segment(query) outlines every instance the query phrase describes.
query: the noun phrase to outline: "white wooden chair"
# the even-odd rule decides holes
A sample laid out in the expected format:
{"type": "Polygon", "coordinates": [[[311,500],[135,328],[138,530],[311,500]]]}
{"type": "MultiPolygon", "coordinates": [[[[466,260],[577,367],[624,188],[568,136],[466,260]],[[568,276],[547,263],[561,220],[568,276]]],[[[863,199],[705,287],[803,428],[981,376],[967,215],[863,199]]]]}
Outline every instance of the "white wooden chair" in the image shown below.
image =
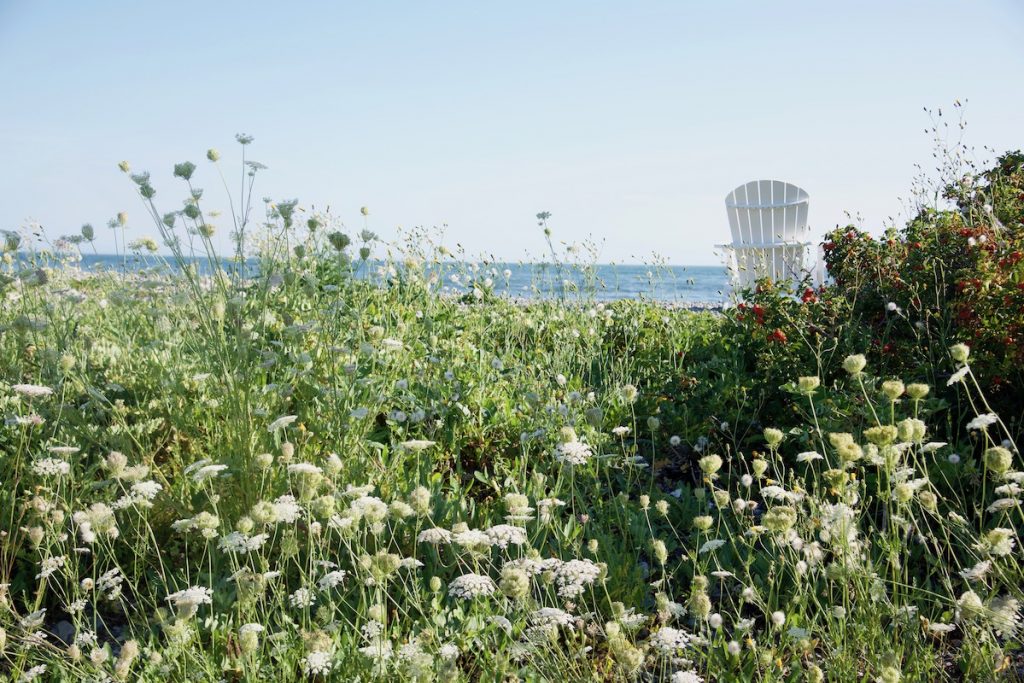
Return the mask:
{"type": "Polygon", "coordinates": [[[812,244],[808,239],[809,233],[807,224],[809,201],[807,192],[793,184],[772,180],[752,181],[738,187],[728,194],[725,201],[733,240],[731,244],[716,245],[723,252],[733,287],[741,289],[753,286],[758,279],[768,277],[775,281],[787,279],[800,280],[812,273],[807,264],[807,253],[812,244]]]}

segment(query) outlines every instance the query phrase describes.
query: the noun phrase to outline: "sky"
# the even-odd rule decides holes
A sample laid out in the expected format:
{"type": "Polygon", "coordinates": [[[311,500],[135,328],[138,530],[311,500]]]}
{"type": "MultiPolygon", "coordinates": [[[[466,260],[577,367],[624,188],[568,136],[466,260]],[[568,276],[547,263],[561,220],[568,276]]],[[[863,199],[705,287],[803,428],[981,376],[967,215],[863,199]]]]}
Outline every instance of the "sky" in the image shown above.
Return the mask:
{"type": "MultiPolygon", "coordinates": [[[[220,149],[225,171],[235,177],[240,159],[235,133],[255,136],[248,155],[269,167],[257,176],[256,194],[332,210],[353,232],[364,226],[359,207],[369,207],[368,225],[389,241],[403,229],[437,226],[448,248],[463,247],[469,256],[516,260],[544,257],[546,246],[534,215],[548,210],[555,241],[597,241],[600,262],[644,262],[656,255],[674,264],[716,264],[713,244],[729,241],[724,196],[736,186],[762,177],[787,180],[809,191],[811,232],[815,237],[859,214],[863,228],[875,231],[899,217],[917,169],[934,166],[927,108],[949,110],[954,100],[966,101],[966,140],[984,160],[986,147],[1001,151],[1024,146],[1024,6],[1021,0],[805,2],[562,1],[482,2],[144,2],[0,0],[0,229],[15,230],[36,220],[52,239],[93,222],[100,253],[113,251],[113,232],[102,226],[120,210],[129,214],[129,238],[156,234],[130,181],[116,168],[121,159],[152,173],[161,212],[180,208],[185,188],[171,174],[174,162],[194,160],[207,203],[228,208],[218,175],[204,159],[208,147],[220,149]]],[[[227,222],[217,234],[226,247],[227,222]]]]}

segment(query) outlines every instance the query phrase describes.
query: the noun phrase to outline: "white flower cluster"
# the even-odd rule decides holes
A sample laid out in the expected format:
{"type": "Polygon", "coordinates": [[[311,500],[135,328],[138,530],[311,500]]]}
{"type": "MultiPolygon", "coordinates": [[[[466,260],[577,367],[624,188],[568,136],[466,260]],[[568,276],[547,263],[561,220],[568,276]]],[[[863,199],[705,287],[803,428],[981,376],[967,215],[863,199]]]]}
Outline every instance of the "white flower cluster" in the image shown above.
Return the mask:
{"type": "Polygon", "coordinates": [[[564,443],[560,443],[556,448],[556,458],[560,463],[576,466],[580,466],[586,464],[593,455],[592,451],[589,445],[584,442],[576,440],[572,440],[564,443]]]}
{"type": "Polygon", "coordinates": [[[451,581],[448,586],[450,594],[454,597],[461,599],[468,600],[492,595],[496,588],[494,581],[488,576],[472,573],[468,573],[460,576],[451,581]]]}
{"type": "Polygon", "coordinates": [[[527,542],[527,534],[525,529],[521,527],[504,524],[500,524],[488,528],[485,533],[490,540],[491,544],[497,546],[502,549],[506,549],[510,545],[525,545],[527,542]]]}
{"type": "Polygon", "coordinates": [[[662,655],[667,656],[675,656],[681,650],[687,647],[690,643],[692,639],[692,635],[682,630],[666,626],[664,626],[652,634],[649,640],[649,644],[662,655]]]}
{"type": "Polygon", "coordinates": [[[32,466],[33,471],[39,476],[48,477],[64,476],[70,473],[70,464],[66,461],[59,458],[47,457],[34,462],[32,466]]]}
{"type": "Polygon", "coordinates": [[[555,570],[555,582],[558,587],[558,593],[561,598],[571,599],[577,597],[584,592],[585,588],[595,582],[602,572],[602,568],[597,564],[589,560],[572,559],[566,562],[561,562],[555,570]]]}

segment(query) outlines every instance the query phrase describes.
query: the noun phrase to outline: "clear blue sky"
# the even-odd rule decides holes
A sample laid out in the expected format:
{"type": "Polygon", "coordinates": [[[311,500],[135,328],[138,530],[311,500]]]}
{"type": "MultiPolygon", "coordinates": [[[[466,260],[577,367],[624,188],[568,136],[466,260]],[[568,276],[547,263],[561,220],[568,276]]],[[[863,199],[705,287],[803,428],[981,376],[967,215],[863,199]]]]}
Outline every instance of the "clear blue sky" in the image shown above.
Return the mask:
{"type": "Polygon", "coordinates": [[[743,181],[769,176],[798,183],[811,193],[811,225],[821,233],[858,211],[872,230],[897,213],[919,163],[932,164],[925,106],[948,108],[954,99],[967,99],[968,142],[1001,150],[1024,146],[1024,4],[1016,0],[821,3],[817,2],[406,2],[140,2],[0,0],[0,229],[15,229],[32,217],[53,236],[74,231],[85,221],[96,224],[102,252],[113,245],[104,223],[119,210],[128,210],[136,236],[153,233],[130,184],[115,167],[121,158],[153,173],[161,210],[178,209],[182,187],[170,177],[173,162],[193,159],[210,200],[222,197],[203,156],[211,145],[222,150],[226,165],[237,161],[236,131],[256,136],[250,156],[268,165],[256,193],[331,207],[352,226],[361,226],[359,206],[371,207],[371,226],[387,239],[400,226],[448,224],[446,241],[476,253],[515,259],[545,251],[533,214],[547,209],[557,239],[603,238],[602,261],[638,261],[655,251],[678,264],[716,263],[711,244],[727,240],[723,196],[743,181]]]}

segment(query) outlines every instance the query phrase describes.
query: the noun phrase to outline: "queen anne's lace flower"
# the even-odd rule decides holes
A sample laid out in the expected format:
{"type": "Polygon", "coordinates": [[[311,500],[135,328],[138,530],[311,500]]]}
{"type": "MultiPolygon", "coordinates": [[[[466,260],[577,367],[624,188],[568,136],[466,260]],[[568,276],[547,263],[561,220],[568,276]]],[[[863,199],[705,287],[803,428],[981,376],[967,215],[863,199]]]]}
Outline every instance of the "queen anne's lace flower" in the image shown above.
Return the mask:
{"type": "Polygon", "coordinates": [[[571,599],[577,597],[601,575],[601,567],[592,561],[574,559],[560,564],[555,571],[555,581],[558,586],[558,593],[562,598],[571,599]]]}
{"type": "Polygon", "coordinates": [[[320,475],[323,471],[321,467],[308,463],[303,462],[299,463],[295,463],[288,465],[288,471],[290,474],[301,475],[320,475]]]}
{"type": "Polygon", "coordinates": [[[488,596],[494,593],[496,586],[492,579],[489,577],[473,573],[469,573],[458,577],[449,583],[449,593],[454,597],[467,600],[479,597],[488,596]]]}
{"type": "Polygon", "coordinates": [[[282,416],[276,419],[268,425],[267,430],[268,432],[272,433],[284,428],[296,421],[297,416],[293,415],[285,415],[287,416],[282,416]]]}
{"type": "Polygon", "coordinates": [[[12,390],[17,393],[28,398],[38,398],[50,396],[54,393],[52,388],[40,385],[28,384],[16,384],[11,386],[12,390]]]}
{"type": "Polygon", "coordinates": [[[311,607],[316,601],[315,595],[308,588],[299,588],[288,597],[289,603],[293,608],[301,609],[311,607]]]}
{"type": "Polygon", "coordinates": [[[218,543],[218,547],[222,552],[232,554],[247,553],[259,549],[269,538],[269,534],[263,533],[251,536],[238,531],[234,531],[221,538],[218,543]]]}
{"type": "Polygon", "coordinates": [[[532,624],[540,626],[573,626],[575,618],[567,612],[558,608],[552,607],[545,607],[534,611],[529,615],[529,619],[532,624]]]}
{"type": "Polygon", "coordinates": [[[302,667],[304,672],[308,675],[326,675],[333,669],[333,659],[331,653],[323,651],[314,651],[307,654],[302,661],[302,667]]]}
{"type": "Polygon", "coordinates": [[[573,440],[558,445],[556,449],[556,458],[560,463],[578,466],[586,464],[593,455],[591,448],[585,443],[577,440],[573,440]]]}
{"type": "Polygon", "coordinates": [[[321,577],[318,582],[318,587],[322,590],[326,590],[334,588],[342,584],[347,574],[344,570],[334,570],[321,577]]]}
{"type": "Polygon", "coordinates": [[[983,560],[972,567],[972,568],[960,571],[960,575],[965,579],[972,582],[982,580],[988,573],[993,563],[989,560],[983,560]]]}
{"type": "Polygon", "coordinates": [[[998,422],[998,417],[993,413],[988,413],[986,414],[978,415],[967,424],[968,430],[984,429],[998,422]]]}
{"type": "Polygon", "coordinates": [[[43,559],[40,564],[41,569],[40,573],[36,575],[36,580],[47,578],[58,572],[65,564],[67,558],[64,556],[54,556],[43,559]]]}
{"type": "Polygon", "coordinates": [[[472,551],[483,551],[492,546],[492,539],[486,532],[478,530],[469,529],[456,533],[452,534],[452,540],[458,545],[472,551]]]}
{"type": "Polygon", "coordinates": [[[192,475],[193,480],[197,483],[201,483],[207,480],[215,477],[222,472],[228,469],[228,465],[218,464],[211,464],[209,465],[205,465],[197,469],[192,475]]]}
{"type": "Polygon", "coordinates": [[[199,606],[212,603],[212,597],[213,593],[210,588],[198,586],[194,586],[171,594],[167,596],[166,600],[174,606],[178,614],[179,618],[188,618],[195,614],[199,606]]]}
{"type": "Polygon", "coordinates": [[[291,524],[298,520],[302,515],[302,509],[293,496],[289,495],[283,495],[273,502],[273,507],[276,521],[285,524],[291,524]]]}
{"type": "Polygon", "coordinates": [[[673,656],[686,647],[692,641],[692,636],[683,630],[665,626],[651,635],[649,642],[652,648],[665,656],[673,656]]]}
{"type": "Polygon", "coordinates": [[[58,458],[48,457],[35,461],[32,466],[33,471],[40,476],[46,476],[50,477],[67,475],[70,471],[70,463],[58,458]]]}
{"type": "Polygon", "coordinates": [[[526,530],[520,527],[504,524],[500,524],[491,527],[485,531],[492,544],[497,546],[502,549],[506,549],[510,545],[523,545],[527,543],[527,535],[526,530]]]}
{"type": "Polygon", "coordinates": [[[671,683],[704,683],[704,679],[695,672],[693,671],[677,671],[672,676],[671,683]]]}
{"type": "Polygon", "coordinates": [[[452,542],[452,533],[446,529],[436,527],[421,531],[417,537],[417,542],[438,545],[446,544],[452,542]]]}

